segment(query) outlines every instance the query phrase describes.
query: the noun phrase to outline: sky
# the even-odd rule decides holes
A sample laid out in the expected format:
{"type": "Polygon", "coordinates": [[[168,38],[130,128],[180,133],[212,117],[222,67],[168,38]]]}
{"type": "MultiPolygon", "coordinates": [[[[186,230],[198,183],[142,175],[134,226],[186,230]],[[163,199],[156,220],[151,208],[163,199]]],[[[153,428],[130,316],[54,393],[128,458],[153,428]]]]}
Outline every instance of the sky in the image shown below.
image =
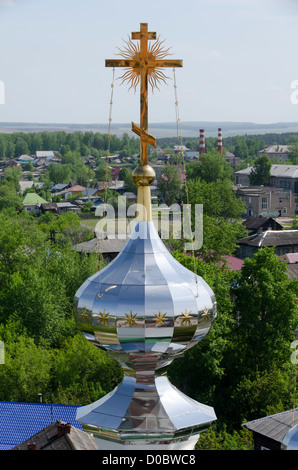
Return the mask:
{"type": "MultiPolygon", "coordinates": [[[[298,0],[168,0],[132,1],[114,0],[0,0],[0,82],[4,98],[1,102],[0,86],[0,122],[73,123],[108,123],[111,97],[112,69],[105,67],[105,59],[117,58],[117,47],[121,47],[133,31],[139,31],[140,23],[148,23],[149,31],[155,31],[166,47],[171,47],[172,59],[183,59],[183,68],[176,69],[177,93],[180,118],[182,122],[197,121],[274,123],[279,122],[298,122],[298,105],[293,102],[291,84],[298,80],[298,0]]],[[[113,96],[112,123],[139,122],[139,87],[136,92],[121,84],[122,69],[115,69],[115,84],[113,96]]],[[[167,83],[160,86],[160,91],[149,92],[149,122],[176,122],[175,94],[172,69],[166,69],[167,83]]]]}

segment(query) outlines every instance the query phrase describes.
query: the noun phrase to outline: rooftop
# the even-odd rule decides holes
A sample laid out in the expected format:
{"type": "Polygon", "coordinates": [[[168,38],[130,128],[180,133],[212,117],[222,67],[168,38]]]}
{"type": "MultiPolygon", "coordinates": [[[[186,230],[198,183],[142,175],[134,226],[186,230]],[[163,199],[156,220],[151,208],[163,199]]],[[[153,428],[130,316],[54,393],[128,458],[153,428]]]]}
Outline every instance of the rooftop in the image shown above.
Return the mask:
{"type": "Polygon", "coordinates": [[[48,202],[36,193],[27,193],[23,201],[23,205],[31,205],[33,206],[43,204],[48,202]]]}
{"type": "Polygon", "coordinates": [[[298,245],[298,230],[270,230],[260,233],[254,234],[241,239],[236,242],[240,245],[244,245],[260,247],[269,246],[267,247],[279,246],[298,245]]]}
{"type": "MultiPolygon", "coordinates": [[[[271,167],[270,171],[270,175],[274,177],[298,178],[298,165],[286,165],[288,164],[281,165],[277,164],[273,164],[271,167]]],[[[253,166],[240,170],[235,172],[235,175],[250,175],[250,174],[252,170],[253,166]]]]}
{"type": "Polygon", "coordinates": [[[254,432],[271,439],[279,443],[281,443],[285,435],[290,429],[292,425],[292,420],[294,416],[294,425],[298,424],[298,409],[296,408],[293,410],[284,412],[276,414],[245,423],[244,427],[254,432]]]}
{"type": "Polygon", "coordinates": [[[0,403],[0,450],[7,450],[21,443],[29,438],[57,420],[61,420],[72,425],[74,427],[83,431],[83,429],[80,423],[76,421],[76,412],[79,407],[75,405],[66,405],[38,403],[1,402],[0,403]]]}
{"type": "Polygon", "coordinates": [[[98,450],[95,440],[90,435],[79,429],[70,425],[70,423],[65,423],[60,420],[57,420],[40,431],[16,446],[9,450],[98,450]]]}
{"type": "Polygon", "coordinates": [[[289,152],[289,147],[286,145],[269,145],[265,147],[266,148],[262,150],[258,153],[270,154],[274,153],[274,154],[278,153],[282,153],[284,154],[289,152]]]}

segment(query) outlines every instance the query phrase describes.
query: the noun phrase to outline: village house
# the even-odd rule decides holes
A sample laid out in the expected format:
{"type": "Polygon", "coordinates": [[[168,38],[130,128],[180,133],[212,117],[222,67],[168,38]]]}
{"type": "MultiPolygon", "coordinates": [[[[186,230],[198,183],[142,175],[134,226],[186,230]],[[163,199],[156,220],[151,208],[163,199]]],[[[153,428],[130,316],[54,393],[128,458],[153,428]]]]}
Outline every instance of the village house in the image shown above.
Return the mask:
{"type": "Polygon", "coordinates": [[[245,203],[247,208],[244,216],[249,217],[253,216],[282,217],[295,217],[295,197],[291,190],[286,190],[281,188],[265,187],[261,186],[259,187],[239,187],[236,193],[237,197],[241,199],[245,203]]]}
{"type": "Polygon", "coordinates": [[[263,149],[258,152],[258,157],[260,157],[264,155],[268,155],[268,156],[271,160],[276,159],[279,161],[288,161],[289,159],[289,147],[286,145],[268,145],[263,149]]]}
{"type": "Polygon", "coordinates": [[[287,253],[298,253],[298,230],[268,230],[261,233],[257,233],[241,239],[237,241],[238,248],[236,256],[242,259],[248,258],[252,258],[254,254],[258,252],[258,250],[264,247],[274,247],[274,251],[279,257],[287,253]]]}
{"type": "Polygon", "coordinates": [[[248,217],[244,222],[243,220],[243,225],[245,226],[248,232],[248,235],[252,235],[256,233],[260,233],[267,230],[283,230],[283,226],[277,222],[274,218],[270,217],[260,216],[251,216],[253,217],[248,217]]]}
{"type": "MultiPolygon", "coordinates": [[[[290,190],[298,196],[298,165],[276,164],[272,164],[270,171],[270,177],[269,186],[278,188],[282,188],[290,190]]],[[[250,185],[250,174],[253,167],[249,167],[239,170],[234,173],[234,181],[236,186],[249,187],[250,185]]]]}
{"type": "Polygon", "coordinates": [[[31,214],[34,213],[35,215],[39,215],[41,211],[41,205],[47,203],[47,201],[37,194],[35,193],[27,193],[23,201],[23,209],[27,212],[31,214]]]}

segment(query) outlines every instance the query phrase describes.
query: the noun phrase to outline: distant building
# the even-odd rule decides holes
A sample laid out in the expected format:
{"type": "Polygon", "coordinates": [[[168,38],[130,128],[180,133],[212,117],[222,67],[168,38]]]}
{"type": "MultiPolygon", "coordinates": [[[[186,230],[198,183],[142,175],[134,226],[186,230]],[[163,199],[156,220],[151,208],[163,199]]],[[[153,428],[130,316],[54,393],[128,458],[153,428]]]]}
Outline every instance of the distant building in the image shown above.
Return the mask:
{"type": "Polygon", "coordinates": [[[86,188],[80,185],[73,185],[75,186],[68,187],[59,193],[60,195],[64,196],[65,199],[75,196],[82,193],[86,188]]]}
{"type": "Polygon", "coordinates": [[[47,203],[47,201],[35,193],[27,193],[23,201],[23,209],[29,213],[35,213],[37,216],[41,211],[41,205],[47,203]]]}
{"type": "Polygon", "coordinates": [[[280,188],[264,187],[260,186],[260,187],[243,187],[238,188],[236,194],[246,205],[246,216],[249,217],[253,216],[278,217],[291,217],[295,216],[295,197],[291,190],[287,190],[280,188]]]}
{"type": "Polygon", "coordinates": [[[227,151],[225,155],[225,160],[229,163],[233,170],[241,163],[241,159],[238,157],[234,157],[236,156],[232,153],[228,151],[227,151]]]}
{"type": "Polygon", "coordinates": [[[236,256],[242,259],[248,258],[252,258],[254,254],[264,247],[274,247],[274,252],[279,256],[288,253],[298,253],[298,230],[280,230],[276,231],[272,230],[271,230],[255,234],[238,240],[237,245],[239,246],[236,256]]]}
{"type": "Polygon", "coordinates": [[[273,159],[277,159],[280,161],[288,161],[289,159],[289,147],[286,145],[267,145],[266,148],[258,152],[258,157],[262,157],[265,153],[271,160],[273,159]]]}
{"type": "MultiPolygon", "coordinates": [[[[298,194],[298,165],[276,164],[272,164],[270,171],[270,177],[269,186],[278,188],[282,188],[290,190],[296,194],[298,194]]],[[[253,167],[248,167],[244,169],[239,170],[234,173],[234,179],[235,185],[247,187],[250,186],[250,174],[253,167]]]]}
{"type": "Polygon", "coordinates": [[[22,165],[22,163],[25,164],[29,162],[30,162],[34,161],[34,157],[32,157],[28,155],[21,155],[18,159],[18,160],[22,165]]]}
{"type": "Polygon", "coordinates": [[[277,222],[274,218],[270,217],[260,216],[251,216],[253,217],[248,217],[243,223],[247,230],[249,235],[252,235],[256,233],[260,233],[264,231],[271,230],[283,230],[283,226],[277,222]]]}
{"type": "Polygon", "coordinates": [[[183,145],[176,145],[172,147],[172,151],[173,149],[175,153],[184,152],[189,151],[190,149],[183,145]]]}

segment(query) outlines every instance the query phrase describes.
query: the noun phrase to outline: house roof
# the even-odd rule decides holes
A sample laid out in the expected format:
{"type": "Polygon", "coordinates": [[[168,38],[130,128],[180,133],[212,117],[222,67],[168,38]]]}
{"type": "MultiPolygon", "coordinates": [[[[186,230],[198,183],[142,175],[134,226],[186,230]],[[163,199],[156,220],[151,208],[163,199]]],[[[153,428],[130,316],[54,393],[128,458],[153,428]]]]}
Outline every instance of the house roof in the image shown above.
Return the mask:
{"type": "Polygon", "coordinates": [[[233,256],[224,256],[222,257],[226,259],[227,264],[232,271],[240,271],[244,264],[244,260],[241,259],[233,256]]]}
{"type": "Polygon", "coordinates": [[[96,186],[101,190],[106,188],[109,189],[116,189],[123,188],[124,186],[124,181],[120,180],[114,180],[116,181],[111,181],[107,182],[103,181],[97,181],[96,186]]]}
{"type": "MultiPolygon", "coordinates": [[[[271,177],[292,178],[298,178],[298,165],[287,165],[272,164],[270,171],[270,173],[271,177]]],[[[253,166],[240,170],[235,172],[236,175],[247,175],[249,176],[252,170],[253,166]]]]}
{"type": "Polygon", "coordinates": [[[21,155],[18,159],[20,161],[33,161],[34,159],[34,158],[28,155],[24,154],[25,155],[21,155]]]}
{"type": "Polygon", "coordinates": [[[80,185],[75,185],[71,187],[65,189],[65,192],[83,192],[86,188],[80,185]]]}
{"type": "Polygon", "coordinates": [[[284,153],[288,153],[289,151],[289,147],[286,145],[267,145],[266,148],[260,151],[259,150],[259,154],[263,153],[266,154],[274,154],[278,153],[279,154],[284,153]]]}
{"type": "Polygon", "coordinates": [[[82,193],[87,196],[90,197],[97,193],[99,190],[99,188],[84,188],[86,189],[82,190],[82,193]]]}
{"type": "Polygon", "coordinates": [[[34,403],[4,402],[0,402],[0,450],[8,450],[24,441],[59,419],[67,423],[78,429],[83,430],[82,426],[76,419],[76,413],[79,406],[73,405],[34,403]]]}
{"type": "Polygon", "coordinates": [[[267,247],[279,246],[298,245],[298,230],[268,230],[261,233],[254,234],[244,238],[237,241],[238,245],[244,245],[260,247],[269,246],[267,247]]]}
{"type": "Polygon", "coordinates": [[[245,423],[243,426],[250,430],[268,438],[272,439],[277,442],[281,443],[285,435],[290,429],[292,426],[292,418],[294,423],[294,425],[298,424],[298,408],[293,409],[295,410],[287,411],[269,416],[245,423]]]}
{"type": "Polygon", "coordinates": [[[31,205],[33,206],[43,204],[48,202],[36,193],[27,193],[23,201],[23,205],[31,205]]]}
{"type": "Polygon", "coordinates": [[[54,185],[51,189],[51,191],[55,190],[59,190],[58,191],[63,189],[67,187],[68,185],[69,184],[62,183],[58,183],[54,185]]]}
{"type": "Polygon", "coordinates": [[[98,450],[98,448],[93,437],[85,432],[70,425],[70,423],[65,423],[61,420],[57,420],[21,443],[9,450],[98,450]]]}
{"type": "Polygon", "coordinates": [[[36,158],[45,157],[47,158],[54,157],[54,155],[53,151],[36,151],[36,158]]]}
{"type": "Polygon", "coordinates": [[[244,226],[248,229],[257,229],[270,222],[277,228],[281,230],[283,228],[281,224],[278,223],[275,219],[271,217],[259,216],[251,216],[253,217],[248,217],[243,223],[244,226]]]}
{"type": "Polygon", "coordinates": [[[288,262],[286,263],[290,264],[293,264],[298,263],[298,253],[287,253],[283,255],[278,258],[282,261],[288,262]]]}
{"type": "Polygon", "coordinates": [[[112,239],[104,239],[99,241],[98,237],[88,241],[80,243],[74,246],[74,249],[80,252],[90,253],[94,251],[98,251],[100,253],[119,253],[123,248],[127,242],[127,238],[123,239],[118,238],[112,239]]]}

